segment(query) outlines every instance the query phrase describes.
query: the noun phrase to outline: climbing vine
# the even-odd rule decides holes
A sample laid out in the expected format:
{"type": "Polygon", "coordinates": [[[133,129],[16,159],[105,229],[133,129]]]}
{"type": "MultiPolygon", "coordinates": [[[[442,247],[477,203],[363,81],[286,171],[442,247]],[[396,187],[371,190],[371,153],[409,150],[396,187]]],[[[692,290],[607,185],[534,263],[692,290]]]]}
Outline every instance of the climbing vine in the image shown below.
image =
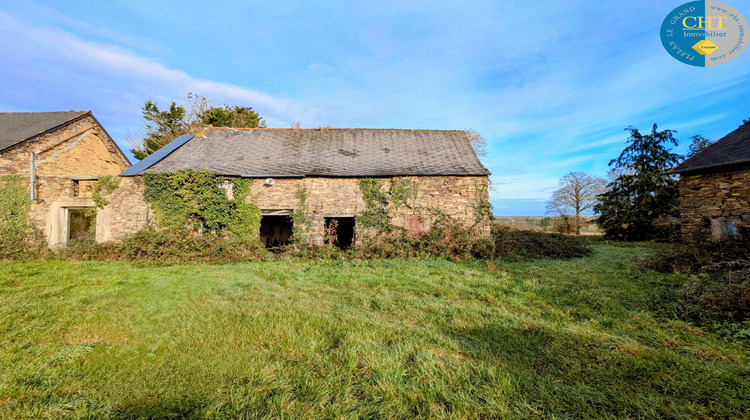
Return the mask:
{"type": "Polygon", "coordinates": [[[404,207],[411,208],[410,202],[416,195],[416,184],[406,179],[400,178],[392,178],[388,192],[389,200],[392,207],[397,208],[404,207]]]}
{"type": "Polygon", "coordinates": [[[307,202],[308,197],[307,193],[307,189],[303,183],[300,183],[296,192],[296,197],[299,202],[299,206],[292,212],[293,230],[293,240],[299,243],[304,243],[309,234],[312,225],[312,221],[308,213],[307,202]]]}
{"type": "Polygon", "coordinates": [[[402,207],[410,207],[409,203],[416,194],[414,184],[406,179],[392,178],[388,189],[384,190],[383,182],[377,179],[369,178],[364,178],[359,181],[360,189],[367,207],[357,219],[357,223],[366,228],[374,228],[379,233],[388,233],[398,228],[391,223],[389,214],[389,210],[402,207]]]}
{"type": "Polygon", "coordinates": [[[121,180],[119,177],[111,176],[104,176],[97,181],[92,187],[92,192],[91,196],[97,208],[104,208],[109,202],[103,197],[114,192],[116,188],[120,186],[121,180]]]}
{"type": "Polygon", "coordinates": [[[470,206],[473,208],[475,216],[475,225],[479,224],[492,218],[492,206],[488,199],[488,190],[487,186],[477,186],[476,201],[470,206]]]}
{"type": "Polygon", "coordinates": [[[382,189],[382,185],[379,180],[371,178],[364,178],[359,181],[360,188],[367,208],[357,218],[357,223],[366,228],[375,228],[379,232],[387,232],[391,230],[392,225],[389,218],[387,209],[388,203],[388,198],[386,194],[382,189]]]}
{"type": "Polygon", "coordinates": [[[257,239],[261,215],[260,210],[254,202],[248,198],[253,181],[248,179],[228,179],[206,170],[179,170],[157,174],[148,174],[144,176],[144,199],[152,204],[158,225],[169,228],[185,228],[200,232],[230,232],[240,238],[248,240],[257,239]]]}
{"type": "Polygon", "coordinates": [[[21,177],[17,175],[9,175],[5,176],[0,176],[0,257],[13,254],[26,248],[25,240],[30,227],[27,216],[32,204],[27,188],[24,186],[21,177]]]}

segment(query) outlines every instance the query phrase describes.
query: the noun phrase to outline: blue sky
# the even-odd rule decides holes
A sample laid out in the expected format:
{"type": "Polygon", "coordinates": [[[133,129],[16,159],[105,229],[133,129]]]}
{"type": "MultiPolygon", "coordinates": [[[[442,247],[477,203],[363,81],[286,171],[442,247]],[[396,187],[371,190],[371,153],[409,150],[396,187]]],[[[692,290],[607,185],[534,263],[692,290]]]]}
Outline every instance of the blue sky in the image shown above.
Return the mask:
{"type": "MultiPolygon", "coordinates": [[[[605,176],[609,160],[620,154],[627,136],[623,129],[630,125],[649,131],[652,124],[677,130],[678,152],[685,152],[689,137],[698,133],[715,140],[736,128],[743,118],[750,118],[750,51],[722,66],[706,68],[691,67],[670,57],[660,44],[659,29],[665,15],[684,1],[547,1],[525,2],[481,1],[443,2],[436,1],[214,2],[183,1],[3,1],[0,5],[0,111],[40,111],[91,109],[123,149],[128,149],[127,134],[137,132],[142,122],[140,108],[148,98],[162,105],[183,100],[189,91],[204,95],[216,104],[252,106],[274,127],[288,127],[292,121],[301,121],[303,126],[445,129],[475,128],[489,141],[489,153],[484,162],[493,173],[492,201],[497,215],[542,215],[545,201],[562,175],[573,170],[605,176]]],[[[746,2],[728,2],[750,18],[746,2]]]]}

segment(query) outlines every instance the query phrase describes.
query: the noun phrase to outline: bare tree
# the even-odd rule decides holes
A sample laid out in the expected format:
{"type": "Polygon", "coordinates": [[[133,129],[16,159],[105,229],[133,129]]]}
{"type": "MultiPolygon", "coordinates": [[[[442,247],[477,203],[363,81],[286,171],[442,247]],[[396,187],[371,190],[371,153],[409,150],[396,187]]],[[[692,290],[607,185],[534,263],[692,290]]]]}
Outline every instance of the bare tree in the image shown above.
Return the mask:
{"type": "Polygon", "coordinates": [[[546,205],[547,212],[556,214],[560,216],[574,215],[576,235],[580,235],[582,222],[581,215],[592,212],[594,205],[598,203],[598,195],[602,193],[606,190],[606,180],[583,172],[571,172],[560,178],[559,188],[553,192],[546,205]]]}
{"type": "Polygon", "coordinates": [[[475,130],[471,129],[465,129],[464,131],[467,137],[475,151],[478,156],[483,157],[487,155],[487,141],[480,133],[475,130]]]}
{"type": "Polygon", "coordinates": [[[689,150],[685,158],[688,159],[692,157],[698,153],[704,150],[713,143],[711,140],[706,138],[701,135],[695,135],[689,138],[693,141],[689,146],[689,150]]]}

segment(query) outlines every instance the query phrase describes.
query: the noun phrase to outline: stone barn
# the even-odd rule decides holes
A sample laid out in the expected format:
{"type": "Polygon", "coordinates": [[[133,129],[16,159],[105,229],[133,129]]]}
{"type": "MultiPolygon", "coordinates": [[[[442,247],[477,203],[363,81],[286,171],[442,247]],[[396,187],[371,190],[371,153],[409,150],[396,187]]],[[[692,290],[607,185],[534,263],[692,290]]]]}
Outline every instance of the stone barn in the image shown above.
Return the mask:
{"type": "Polygon", "coordinates": [[[702,234],[717,239],[738,236],[741,232],[750,233],[750,123],[746,123],[676,167],[671,171],[680,175],[679,183],[681,210],[681,220],[683,236],[687,238],[695,234],[702,234]]]}
{"type": "MultiPolygon", "coordinates": [[[[489,228],[488,177],[490,173],[479,160],[464,131],[381,129],[243,129],[210,128],[200,135],[181,137],[122,173],[129,181],[130,188],[138,188],[140,176],[187,169],[198,170],[204,169],[229,178],[254,179],[248,199],[253,201],[261,210],[260,237],[267,246],[287,244],[291,238],[295,212],[304,212],[310,221],[309,240],[321,244],[327,232],[335,228],[339,246],[357,245],[357,238],[369,233],[359,219],[368,207],[368,198],[362,192],[362,180],[375,180],[384,190],[397,185],[403,187],[406,194],[402,207],[389,206],[387,210],[390,222],[413,235],[428,231],[436,220],[447,217],[486,233],[489,228]]],[[[113,227],[113,236],[120,236],[132,232],[148,212],[147,203],[135,204],[131,195],[133,190],[129,188],[125,194],[117,190],[110,199],[111,206],[122,208],[123,199],[130,203],[127,211],[119,216],[128,223],[113,227]]]]}
{"type": "Polygon", "coordinates": [[[104,176],[116,176],[131,165],[128,159],[90,111],[67,111],[63,112],[0,113],[0,175],[19,175],[28,189],[32,202],[29,218],[36,227],[44,233],[50,245],[65,243],[71,239],[95,239],[101,241],[111,239],[107,234],[107,228],[111,214],[107,212],[93,212],[92,187],[104,176]]]}

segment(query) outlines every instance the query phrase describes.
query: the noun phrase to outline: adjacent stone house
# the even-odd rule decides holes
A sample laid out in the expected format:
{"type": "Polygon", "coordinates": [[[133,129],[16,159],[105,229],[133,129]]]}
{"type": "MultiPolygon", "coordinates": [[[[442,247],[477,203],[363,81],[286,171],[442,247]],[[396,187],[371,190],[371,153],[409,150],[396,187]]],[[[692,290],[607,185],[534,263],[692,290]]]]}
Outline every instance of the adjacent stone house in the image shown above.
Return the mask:
{"type": "Polygon", "coordinates": [[[0,113],[0,175],[19,175],[28,189],[32,202],[29,218],[37,228],[43,232],[51,246],[77,238],[94,238],[100,241],[111,239],[106,228],[112,215],[111,210],[97,213],[89,210],[95,207],[91,197],[92,187],[103,176],[116,176],[131,165],[128,159],[90,111],[69,111],[65,112],[0,113]]]}
{"type": "MultiPolygon", "coordinates": [[[[483,166],[463,131],[376,129],[241,129],[211,128],[199,136],[184,135],[121,174],[134,189],[143,183],[135,181],[144,174],[170,172],[183,169],[206,170],[228,177],[238,177],[254,180],[249,197],[262,211],[260,235],[265,245],[283,245],[291,239],[294,210],[302,210],[310,219],[309,240],[321,244],[326,232],[335,227],[340,245],[356,244],[358,237],[367,233],[356,221],[368,206],[359,181],[366,178],[377,179],[385,188],[394,183],[408,186],[408,203],[400,207],[388,207],[391,224],[405,228],[412,235],[428,231],[438,216],[447,217],[486,232],[489,220],[481,217],[488,211],[488,170],[483,166]],[[306,192],[305,208],[301,208],[300,190],[306,192]]],[[[148,206],[140,197],[137,205],[130,189],[125,195],[118,189],[109,200],[113,207],[123,207],[122,200],[130,202],[128,215],[121,214],[121,219],[131,224],[112,226],[113,236],[120,236],[132,232],[136,226],[131,222],[135,215],[148,213],[148,206]]]]}
{"type": "Polygon", "coordinates": [[[671,171],[680,175],[679,185],[680,191],[682,232],[686,238],[698,234],[720,239],[740,235],[741,232],[750,233],[750,123],[746,123],[697,154],[676,167],[671,171]]]}

